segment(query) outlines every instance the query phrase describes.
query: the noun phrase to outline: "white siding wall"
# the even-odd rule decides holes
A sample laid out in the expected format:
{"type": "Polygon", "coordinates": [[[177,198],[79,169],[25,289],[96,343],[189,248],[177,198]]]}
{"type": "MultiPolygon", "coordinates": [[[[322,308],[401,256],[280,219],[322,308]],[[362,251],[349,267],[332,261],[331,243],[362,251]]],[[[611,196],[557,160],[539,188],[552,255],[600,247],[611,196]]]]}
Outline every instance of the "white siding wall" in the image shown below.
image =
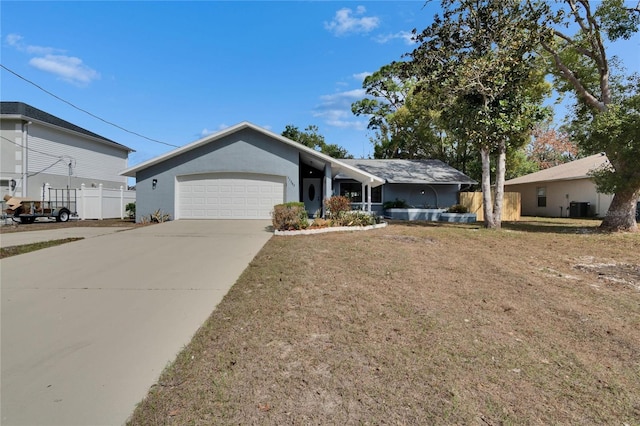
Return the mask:
{"type": "Polygon", "coordinates": [[[51,175],[68,176],[69,171],[67,159],[60,161],[55,157],[64,156],[72,157],[72,176],[79,178],[120,183],[126,186],[127,178],[117,174],[127,167],[127,154],[122,150],[89,140],[79,136],[34,124],[29,127],[28,151],[28,169],[29,175],[42,172],[51,175]]]}

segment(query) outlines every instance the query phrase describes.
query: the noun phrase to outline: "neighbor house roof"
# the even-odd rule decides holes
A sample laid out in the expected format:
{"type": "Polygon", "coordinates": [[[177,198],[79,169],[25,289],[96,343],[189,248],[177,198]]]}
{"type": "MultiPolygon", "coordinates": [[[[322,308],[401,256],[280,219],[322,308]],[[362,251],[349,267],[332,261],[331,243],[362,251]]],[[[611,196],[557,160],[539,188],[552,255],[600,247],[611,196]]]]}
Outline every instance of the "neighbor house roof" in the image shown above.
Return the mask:
{"type": "MultiPolygon", "coordinates": [[[[350,159],[341,161],[384,179],[388,183],[392,184],[396,183],[439,184],[475,184],[477,182],[456,169],[439,160],[415,160],[393,159],[350,159]]],[[[346,176],[338,176],[338,178],[349,178],[346,176]]]]}
{"type": "Polygon", "coordinates": [[[527,184],[529,183],[555,181],[579,179],[584,179],[589,177],[589,172],[602,166],[608,163],[608,159],[604,153],[600,153],[566,163],[506,181],[505,185],[527,184]]]}
{"type": "Polygon", "coordinates": [[[22,102],[12,102],[2,101],[0,104],[0,113],[2,116],[9,117],[13,116],[15,119],[31,120],[52,125],[99,140],[104,143],[115,146],[133,153],[134,150],[76,125],[22,102]]]}
{"type": "Polygon", "coordinates": [[[288,145],[292,146],[299,150],[304,157],[317,159],[330,164],[334,176],[340,173],[362,182],[369,183],[371,187],[376,187],[384,184],[384,179],[348,164],[342,160],[338,160],[317,151],[302,144],[245,121],[203,138],[159,156],[124,170],[120,175],[135,177],[136,173],[147,168],[207,144],[215,142],[229,135],[245,129],[251,129],[264,135],[288,145]]]}

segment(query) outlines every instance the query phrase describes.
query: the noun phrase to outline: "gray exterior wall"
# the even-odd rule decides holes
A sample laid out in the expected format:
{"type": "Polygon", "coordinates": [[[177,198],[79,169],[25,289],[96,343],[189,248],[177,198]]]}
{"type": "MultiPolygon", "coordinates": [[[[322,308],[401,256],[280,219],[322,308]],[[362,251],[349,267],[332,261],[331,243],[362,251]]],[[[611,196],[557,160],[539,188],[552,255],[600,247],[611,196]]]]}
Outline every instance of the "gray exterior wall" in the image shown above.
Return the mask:
{"type": "Polygon", "coordinates": [[[136,190],[137,196],[136,221],[160,209],[175,219],[176,213],[176,176],[222,172],[264,174],[285,177],[285,202],[299,201],[300,188],[299,175],[299,151],[293,147],[249,129],[244,129],[221,139],[188,151],[142,170],[136,173],[136,190]],[[151,188],[153,179],[157,179],[156,189],[151,188]]]}
{"type": "MultiPolygon", "coordinates": [[[[379,215],[383,215],[383,203],[397,200],[403,200],[412,207],[419,208],[436,208],[436,191],[437,193],[437,206],[440,208],[447,208],[458,203],[458,193],[461,187],[457,184],[435,184],[431,185],[421,184],[391,184],[387,183],[382,186],[382,203],[372,203],[372,211],[379,215]]],[[[345,182],[353,183],[357,181],[349,180],[335,180],[333,187],[333,195],[340,195],[340,183],[345,182]]],[[[357,208],[362,204],[358,203],[353,206],[357,208]]]]}
{"type": "Polygon", "coordinates": [[[421,208],[447,208],[458,203],[458,194],[460,187],[458,184],[435,184],[431,185],[423,184],[385,184],[383,188],[383,202],[393,201],[397,198],[404,201],[412,207],[421,208]]]}
{"type": "MultiPolygon", "coordinates": [[[[49,183],[52,188],[64,189],[70,182],[70,187],[79,189],[82,183],[89,187],[102,185],[106,188],[118,189],[127,186],[127,178],[118,174],[127,167],[128,157],[128,150],[123,147],[111,146],[88,136],[60,129],[51,125],[46,125],[35,121],[27,127],[27,151],[22,148],[26,134],[22,131],[24,120],[5,118],[0,123],[1,168],[0,177],[3,181],[13,179],[18,183],[14,195],[35,198],[41,198],[43,185],[49,183]],[[26,166],[28,175],[27,190],[24,194],[23,175],[26,166]],[[72,173],[69,177],[69,161],[72,161],[72,173]]],[[[7,192],[6,187],[2,186],[2,197],[7,192]]]]}

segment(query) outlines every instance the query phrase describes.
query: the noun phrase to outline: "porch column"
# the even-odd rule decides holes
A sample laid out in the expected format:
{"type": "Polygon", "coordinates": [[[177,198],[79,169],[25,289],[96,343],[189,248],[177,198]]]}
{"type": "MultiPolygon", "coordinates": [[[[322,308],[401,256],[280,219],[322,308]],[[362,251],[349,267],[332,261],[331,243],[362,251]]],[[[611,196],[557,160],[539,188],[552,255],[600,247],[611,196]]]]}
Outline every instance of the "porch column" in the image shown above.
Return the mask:
{"type": "Polygon", "coordinates": [[[322,205],[321,209],[322,213],[322,217],[324,218],[326,214],[326,208],[324,200],[329,198],[333,195],[332,182],[332,172],[330,164],[326,164],[324,168],[324,183],[323,187],[324,191],[324,196],[322,201],[322,205]]]}
{"type": "Polygon", "coordinates": [[[368,186],[367,184],[367,211],[370,212],[372,211],[372,194],[371,181],[368,186]]]}
{"type": "Polygon", "coordinates": [[[361,210],[363,210],[364,211],[366,207],[365,196],[366,187],[365,182],[361,182],[361,195],[362,193],[361,202],[361,210]]]}

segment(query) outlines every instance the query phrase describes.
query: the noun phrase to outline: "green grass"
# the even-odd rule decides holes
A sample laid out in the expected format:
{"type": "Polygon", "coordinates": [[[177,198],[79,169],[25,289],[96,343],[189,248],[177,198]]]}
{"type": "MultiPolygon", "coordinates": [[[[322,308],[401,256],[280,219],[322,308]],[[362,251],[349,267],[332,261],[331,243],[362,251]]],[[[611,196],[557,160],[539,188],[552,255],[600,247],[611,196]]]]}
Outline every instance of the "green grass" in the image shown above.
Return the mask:
{"type": "Polygon", "coordinates": [[[27,253],[72,242],[84,239],[82,238],[77,238],[68,238],[35,243],[8,247],[0,248],[0,259],[27,253]]]}

